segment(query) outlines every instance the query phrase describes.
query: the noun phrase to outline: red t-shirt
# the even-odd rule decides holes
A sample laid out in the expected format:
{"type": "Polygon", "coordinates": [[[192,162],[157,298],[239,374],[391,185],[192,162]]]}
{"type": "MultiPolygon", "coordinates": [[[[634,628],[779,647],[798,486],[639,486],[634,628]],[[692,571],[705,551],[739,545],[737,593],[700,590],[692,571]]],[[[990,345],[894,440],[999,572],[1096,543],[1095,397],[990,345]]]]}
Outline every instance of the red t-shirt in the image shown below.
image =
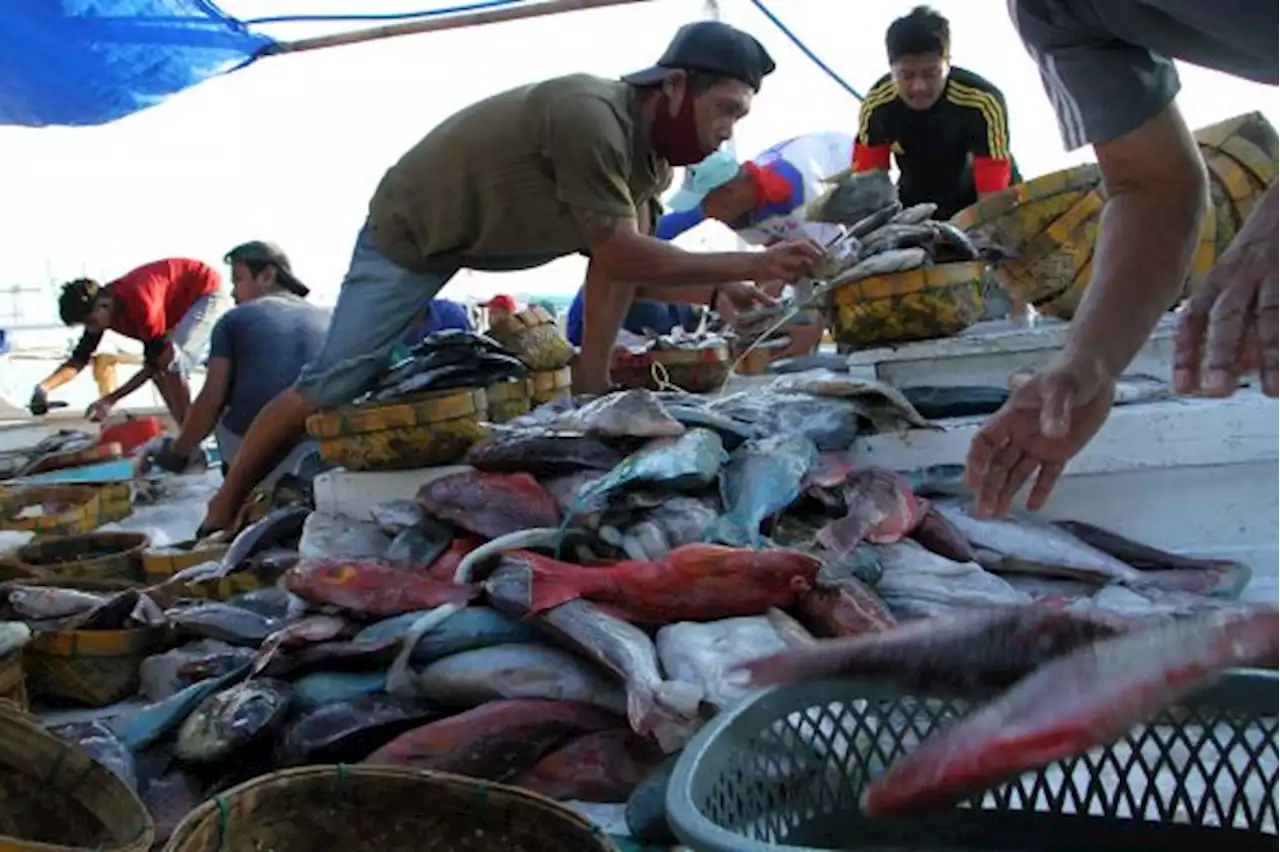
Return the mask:
{"type": "MultiPolygon", "coordinates": [[[[170,334],[197,300],[220,289],[220,279],[217,270],[195,259],[172,258],[155,261],[137,268],[105,286],[103,290],[115,297],[117,305],[110,327],[113,331],[144,343],[146,359],[150,362],[163,352],[170,334]]],[[[102,334],[85,331],[69,362],[81,366],[86,365],[101,339],[102,334]]]]}

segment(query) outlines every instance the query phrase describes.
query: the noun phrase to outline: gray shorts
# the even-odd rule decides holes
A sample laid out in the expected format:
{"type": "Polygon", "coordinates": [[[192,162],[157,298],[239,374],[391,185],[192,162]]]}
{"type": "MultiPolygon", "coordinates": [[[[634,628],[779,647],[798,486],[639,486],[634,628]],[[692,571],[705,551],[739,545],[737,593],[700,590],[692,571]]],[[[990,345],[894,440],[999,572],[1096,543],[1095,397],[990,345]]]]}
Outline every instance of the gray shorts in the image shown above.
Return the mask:
{"type": "Polygon", "coordinates": [[[556,259],[552,256],[523,256],[441,259],[437,269],[423,273],[409,271],[387,260],[374,246],[370,227],[366,223],[358,234],[348,270],[344,278],[320,354],[303,368],[294,386],[313,406],[328,407],[346,404],[367,390],[384,368],[391,350],[401,341],[428,300],[433,298],[461,268],[489,271],[511,271],[534,268],[556,259]]]}
{"type": "Polygon", "coordinates": [[[209,349],[211,333],[218,320],[233,306],[232,300],[220,291],[202,296],[188,309],[170,335],[170,341],[175,354],[170,363],[168,371],[186,376],[206,360],[209,349]]]}

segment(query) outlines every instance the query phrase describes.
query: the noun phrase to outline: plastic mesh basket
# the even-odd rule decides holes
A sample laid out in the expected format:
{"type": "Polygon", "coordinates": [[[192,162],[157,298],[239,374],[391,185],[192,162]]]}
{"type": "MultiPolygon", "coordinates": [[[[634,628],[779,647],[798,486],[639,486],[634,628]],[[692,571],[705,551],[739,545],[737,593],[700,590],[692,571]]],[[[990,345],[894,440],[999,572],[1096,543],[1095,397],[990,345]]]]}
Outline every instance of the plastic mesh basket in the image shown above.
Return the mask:
{"type": "Polygon", "coordinates": [[[667,795],[668,819],[679,838],[697,852],[754,852],[758,850],[859,850],[863,852],[958,852],[965,850],[1016,852],[1099,849],[1275,851],[1277,843],[1277,679],[1274,672],[1237,669],[1181,707],[1160,716],[1115,743],[1023,775],[941,814],[905,819],[869,819],[857,806],[867,781],[929,733],[968,711],[965,702],[908,695],[882,684],[830,681],[764,691],[711,721],[686,748],[675,769],[667,795]]]}

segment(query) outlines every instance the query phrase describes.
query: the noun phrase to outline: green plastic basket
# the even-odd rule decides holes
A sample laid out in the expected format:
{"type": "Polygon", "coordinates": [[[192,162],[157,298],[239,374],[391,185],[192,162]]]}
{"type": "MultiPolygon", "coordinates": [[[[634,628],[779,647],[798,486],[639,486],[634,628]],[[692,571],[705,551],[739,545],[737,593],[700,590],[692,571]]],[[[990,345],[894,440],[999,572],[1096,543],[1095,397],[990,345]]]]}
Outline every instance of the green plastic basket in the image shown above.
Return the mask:
{"type": "Polygon", "coordinates": [[[765,690],[712,720],[685,749],[675,768],[667,794],[668,820],[679,839],[697,852],[798,852],[820,850],[875,852],[1064,852],[1068,850],[1233,850],[1276,850],[1278,765],[1277,730],[1278,681],[1275,671],[1234,670],[1193,699],[1110,745],[1021,776],[945,812],[911,819],[870,819],[857,806],[867,781],[933,730],[968,712],[965,702],[909,695],[883,684],[841,680],[765,690]]]}

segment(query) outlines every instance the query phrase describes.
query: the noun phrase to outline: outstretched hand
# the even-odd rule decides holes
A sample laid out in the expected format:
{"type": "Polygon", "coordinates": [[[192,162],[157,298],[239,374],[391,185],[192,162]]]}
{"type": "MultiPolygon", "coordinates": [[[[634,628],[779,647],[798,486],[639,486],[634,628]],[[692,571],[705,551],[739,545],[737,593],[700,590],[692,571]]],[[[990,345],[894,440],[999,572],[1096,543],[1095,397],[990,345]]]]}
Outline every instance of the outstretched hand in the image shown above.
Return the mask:
{"type": "Polygon", "coordinates": [[[1035,474],[1036,480],[1027,501],[1028,509],[1040,509],[1047,501],[1067,463],[1096,435],[1111,410],[1116,384],[1098,361],[1088,357],[1072,358],[1064,356],[1017,386],[1002,408],[987,421],[973,439],[966,461],[966,484],[977,491],[976,514],[981,517],[999,517],[1007,514],[1018,491],[1035,474]]]}

